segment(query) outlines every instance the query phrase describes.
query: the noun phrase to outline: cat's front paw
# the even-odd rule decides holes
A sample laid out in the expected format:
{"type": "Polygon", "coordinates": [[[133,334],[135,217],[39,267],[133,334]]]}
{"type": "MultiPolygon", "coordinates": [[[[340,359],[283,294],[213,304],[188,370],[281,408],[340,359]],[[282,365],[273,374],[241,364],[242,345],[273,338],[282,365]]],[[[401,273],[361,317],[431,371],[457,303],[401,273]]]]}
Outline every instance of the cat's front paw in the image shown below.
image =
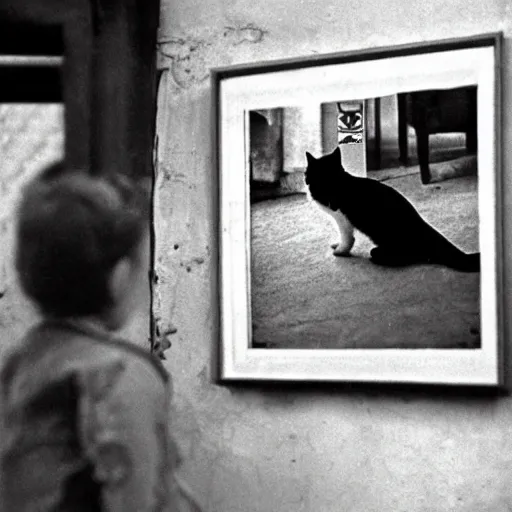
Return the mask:
{"type": "Polygon", "coordinates": [[[338,256],[349,256],[352,248],[355,242],[355,236],[350,236],[340,242],[334,243],[330,245],[333,250],[333,255],[338,256]]]}
{"type": "Polygon", "coordinates": [[[346,245],[338,243],[331,244],[331,246],[333,250],[333,255],[338,256],[350,256],[350,251],[352,247],[353,246],[347,247],[346,245]]]}

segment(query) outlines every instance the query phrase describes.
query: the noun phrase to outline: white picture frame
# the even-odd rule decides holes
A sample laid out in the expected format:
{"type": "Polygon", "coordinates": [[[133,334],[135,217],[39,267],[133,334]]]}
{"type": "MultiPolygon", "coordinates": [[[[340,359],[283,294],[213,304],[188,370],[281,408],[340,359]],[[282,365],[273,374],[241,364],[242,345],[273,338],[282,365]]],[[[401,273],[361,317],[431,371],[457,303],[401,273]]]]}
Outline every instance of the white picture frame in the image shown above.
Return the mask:
{"type": "Polygon", "coordinates": [[[219,293],[220,298],[219,381],[225,383],[241,381],[346,382],[500,387],[504,381],[502,309],[502,280],[501,157],[500,82],[501,34],[493,33],[471,37],[323,55],[303,58],[213,69],[211,74],[214,135],[214,156],[218,179],[219,293]],[[415,348],[264,348],[252,345],[251,234],[251,212],[248,155],[248,113],[255,110],[293,106],[311,102],[319,103],[377,97],[409,91],[461,87],[476,85],[478,97],[478,188],[479,244],[481,255],[480,290],[480,318],[481,340],[478,348],[415,348]]]}

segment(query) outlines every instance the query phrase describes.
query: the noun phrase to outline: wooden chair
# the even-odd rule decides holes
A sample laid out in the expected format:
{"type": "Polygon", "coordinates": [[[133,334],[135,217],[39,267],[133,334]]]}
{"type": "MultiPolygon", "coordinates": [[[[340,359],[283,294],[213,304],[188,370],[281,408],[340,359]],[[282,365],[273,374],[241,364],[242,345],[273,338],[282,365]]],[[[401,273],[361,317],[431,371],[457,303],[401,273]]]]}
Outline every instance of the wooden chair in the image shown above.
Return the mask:
{"type": "Polygon", "coordinates": [[[477,152],[477,86],[469,86],[460,88],[441,90],[429,90],[403,94],[398,95],[399,140],[400,160],[406,165],[408,161],[407,124],[411,125],[415,130],[417,139],[417,150],[422,184],[428,184],[431,179],[429,164],[429,135],[439,133],[465,132],[466,136],[466,147],[469,153],[477,152]]]}

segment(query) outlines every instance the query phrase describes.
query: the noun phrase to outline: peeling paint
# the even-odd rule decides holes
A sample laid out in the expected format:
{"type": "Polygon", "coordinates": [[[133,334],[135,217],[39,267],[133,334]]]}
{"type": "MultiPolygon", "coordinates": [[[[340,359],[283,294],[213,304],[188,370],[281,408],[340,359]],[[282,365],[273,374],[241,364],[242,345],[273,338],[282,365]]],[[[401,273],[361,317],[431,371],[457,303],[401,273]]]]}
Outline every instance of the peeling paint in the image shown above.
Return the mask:
{"type": "Polygon", "coordinates": [[[170,337],[178,332],[177,327],[169,323],[165,324],[160,317],[155,317],[153,321],[154,321],[154,338],[153,353],[165,360],[166,357],[164,352],[169,349],[172,345],[170,337]]]}
{"type": "Polygon", "coordinates": [[[178,87],[186,89],[202,83],[208,80],[210,75],[210,69],[219,63],[219,56],[226,54],[225,46],[237,46],[244,43],[257,44],[263,41],[268,32],[252,23],[239,26],[225,26],[221,33],[216,32],[204,38],[196,37],[179,37],[163,39],[158,42],[159,68],[163,69],[169,68],[175,83],[178,87]]]}
{"type": "Polygon", "coordinates": [[[158,43],[158,51],[161,56],[170,60],[170,66],[171,73],[176,84],[180,87],[187,88],[207,80],[209,76],[208,58],[211,51],[212,43],[201,39],[183,38],[172,38],[158,43]]]}
{"type": "Polygon", "coordinates": [[[181,266],[179,267],[185,268],[187,272],[191,272],[194,266],[198,267],[204,264],[206,260],[205,257],[201,256],[196,256],[181,261],[179,265],[181,266]]]}
{"type": "Polygon", "coordinates": [[[177,182],[186,184],[188,182],[188,178],[187,174],[170,168],[163,165],[159,165],[158,172],[162,175],[162,179],[160,183],[160,187],[165,187],[167,182],[177,182]]]}
{"type": "Polygon", "coordinates": [[[226,26],[223,35],[226,38],[234,38],[235,42],[231,44],[236,45],[241,44],[246,42],[249,43],[260,43],[268,32],[260,28],[259,28],[252,24],[250,24],[240,27],[236,27],[226,26]]]}

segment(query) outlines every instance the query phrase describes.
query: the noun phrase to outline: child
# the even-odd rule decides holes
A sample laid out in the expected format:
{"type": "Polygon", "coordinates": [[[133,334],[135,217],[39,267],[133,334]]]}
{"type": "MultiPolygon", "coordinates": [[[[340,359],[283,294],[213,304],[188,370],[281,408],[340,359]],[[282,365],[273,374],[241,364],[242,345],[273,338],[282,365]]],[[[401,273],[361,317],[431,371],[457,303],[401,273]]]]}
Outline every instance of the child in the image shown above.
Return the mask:
{"type": "Polygon", "coordinates": [[[0,402],[2,406],[2,421],[0,429],[0,509],[6,512],[51,511],[67,512],[104,511],[142,512],[151,511],[194,511],[200,509],[178,483],[175,474],[178,457],[168,431],[169,384],[167,374],[158,360],[137,346],[116,338],[113,333],[122,327],[148,295],[149,245],[149,196],[129,179],[92,177],[83,172],[73,171],[59,163],[52,166],[25,188],[19,210],[16,264],[22,289],[40,310],[43,318],[8,355],[0,372],[0,402]]]}

